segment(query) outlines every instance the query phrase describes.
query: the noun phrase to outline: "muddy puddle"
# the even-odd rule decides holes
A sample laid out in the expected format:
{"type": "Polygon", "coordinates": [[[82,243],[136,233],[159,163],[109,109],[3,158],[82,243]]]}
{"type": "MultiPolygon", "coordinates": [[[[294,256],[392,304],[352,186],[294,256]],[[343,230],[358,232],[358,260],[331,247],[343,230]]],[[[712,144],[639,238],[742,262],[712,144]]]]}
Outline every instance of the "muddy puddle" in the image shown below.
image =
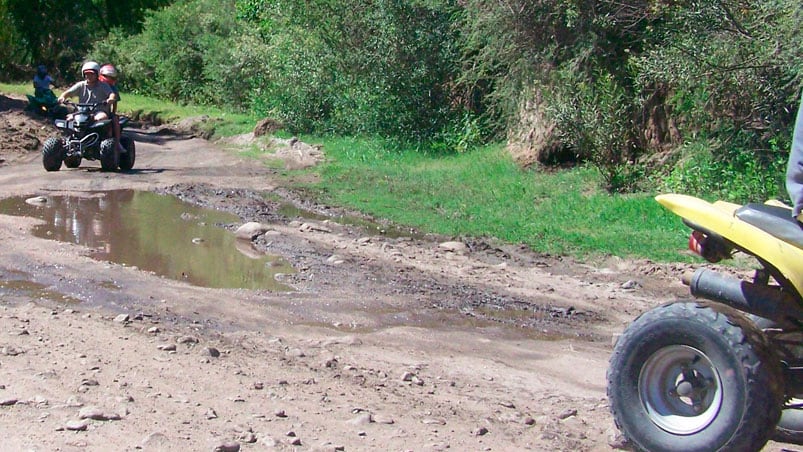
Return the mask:
{"type": "Polygon", "coordinates": [[[0,214],[31,217],[44,221],[32,230],[37,237],[78,244],[90,248],[89,255],[98,260],[115,262],[202,287],[223,288],[265,289],[275,291],[291,291],[290,287],[279,283],[275,278],[280,274],[294,273],[292,266],[280,256],[266,255],[255,249],[250,243],[239,240],[223,226],[241,223],[236,216],[187,204],[174,197],[141,191],[119,190],[96,193],[83,197],[65,196],[19,197],[0,200],[0,214]]]}
{"type": "Polygon", "coordinates": [[[81,300],[71,296],[52,290],[44,285],[32,281],[15,279],[0,279],[0,299],[5,300],[27,299],[65,303],[79,303],[81,300]]]}
{"type": "Polygon", "coordinates": [[[412,327],[435,331],[466,331],[475,332],[482,331],[485,335],[501,339],[528,339],[546,341],[555,341],[576,338],[576,334],[556,329],[535,328],[519,326],[491,318],[483,318],[457,310],[440,310],[436,311],[418,310],[401,310],[374,308],[363,312],[369,315],[374,323],[310,321],[300,321],[301,325],[330,329],[349,334],[369,334],[390,328],[405,327],[412,327]]]}

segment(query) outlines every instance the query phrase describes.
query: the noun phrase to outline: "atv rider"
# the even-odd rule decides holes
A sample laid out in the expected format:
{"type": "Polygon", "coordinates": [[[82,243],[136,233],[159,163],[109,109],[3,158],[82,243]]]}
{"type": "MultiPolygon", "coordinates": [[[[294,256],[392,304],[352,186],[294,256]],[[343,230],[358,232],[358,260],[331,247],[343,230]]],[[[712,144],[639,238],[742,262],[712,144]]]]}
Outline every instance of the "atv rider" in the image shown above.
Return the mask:
{"type": "Polygon", "coordinates": [[[99,64],[93,61],[88,61],[82,65],[82,73],[86,80],[76,83],[61,94],[58,99],[58,103],[63,103],[68,97],[79,96],[79,103],[86,103],[99,104],[94,117],[96,121],[107,119],[111,116],[109,105],[114,105],[117,100],[117,96],[110,86],[106,83],[99,81],[99,76],[100,68],[99,64]]]}
{"type": "Polygon", "coordinates": [[[793,215],[799,222],[803,223],[803,216],[801,213],[803,210],[803,97],[797,113],[795,128],[793,135],[792,145],[788,163],[786,175],[786,187],[793,204],[793,215]]]}
{"type": "Polygon", "coordinates": [[[117,88],[116,84],[118,76],[118,70],[111,64],[105,64],[100,68],[99,75],[99,81],[106,83],[109,85],[116,96],[116,102],[111,105],[111,113],[114,136],[118,150],[121,152],[127,151],[122,146],[120,140],[120,127],[119,120],[117,116],[117,103],[121,100],[118,88],[117,88]]]}
{"type": "Polygon", "coordinates": [[[55,96],[52,92],[51,87],[54,83],[53,78],[49,75],[45,65],[38,65],[36,73],[33,78],[34,94],[37,97],[41,97],[46,95],[55,96]]]}

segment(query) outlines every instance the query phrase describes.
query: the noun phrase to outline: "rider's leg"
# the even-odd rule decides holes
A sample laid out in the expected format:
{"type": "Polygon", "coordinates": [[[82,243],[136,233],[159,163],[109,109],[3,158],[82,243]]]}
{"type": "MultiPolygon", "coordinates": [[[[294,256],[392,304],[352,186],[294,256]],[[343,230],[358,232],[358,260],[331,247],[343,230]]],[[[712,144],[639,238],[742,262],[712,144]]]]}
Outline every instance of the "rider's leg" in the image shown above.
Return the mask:
{"type": "Polygon", "coordinates": [[[119,151],[124,152],[127,150],[122,146],[120,138],[121,138],[121,130],[118,117],[115,113],[112,118],[112,124],[115,141],[119,151]]]}
{"type": "Polygon", "coordinates": [[[100,111],[95,114],[95,120],[98,121],[106,119],[111,116],[111,121],[113,136],[115,140],[115,144],[119,151],[125,151],[120,142],[120,128],[118,118],[114,113],[110,115],[105,112],[100,111]]]}

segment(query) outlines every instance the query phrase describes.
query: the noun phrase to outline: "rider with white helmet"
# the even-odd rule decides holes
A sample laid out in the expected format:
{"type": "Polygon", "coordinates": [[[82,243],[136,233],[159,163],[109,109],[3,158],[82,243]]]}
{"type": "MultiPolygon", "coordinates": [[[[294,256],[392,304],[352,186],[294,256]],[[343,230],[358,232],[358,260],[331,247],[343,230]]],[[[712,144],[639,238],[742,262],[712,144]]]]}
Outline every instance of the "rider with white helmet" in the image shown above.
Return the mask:
{"type": "Polygon", "coordinates": [[[81,70],[85,80],[78,82],[62,93],[58,100],[62,104],[66,98],[77,96],[79,97],[79,103],[100,103],[105,101],[108,103],[98,107],[98,111],[95,116],[96,121],[108,118],[110,113],[109,105],[113,105],[117,100],[117,96],[111,86],[106,83],[99,81],[100,65],[92,60],[84,63],[81,70]]]}

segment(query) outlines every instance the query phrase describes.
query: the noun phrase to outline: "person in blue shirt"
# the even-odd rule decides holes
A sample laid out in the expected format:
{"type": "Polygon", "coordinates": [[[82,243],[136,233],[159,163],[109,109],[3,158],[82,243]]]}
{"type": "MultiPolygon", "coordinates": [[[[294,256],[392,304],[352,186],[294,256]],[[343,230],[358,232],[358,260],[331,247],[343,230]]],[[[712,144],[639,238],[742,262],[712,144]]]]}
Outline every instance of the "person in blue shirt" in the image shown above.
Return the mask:
{"type": "Polygon", "coordinates": [[[37,67],[37,71],[33,78],[34,95],[38,97],[43,96],[49,94],[54,96],[51,90],[51,86],[54,84],[54,80],[52,78],[48,73],[47,69],[45,65],[40,65],[37,67]]]}

